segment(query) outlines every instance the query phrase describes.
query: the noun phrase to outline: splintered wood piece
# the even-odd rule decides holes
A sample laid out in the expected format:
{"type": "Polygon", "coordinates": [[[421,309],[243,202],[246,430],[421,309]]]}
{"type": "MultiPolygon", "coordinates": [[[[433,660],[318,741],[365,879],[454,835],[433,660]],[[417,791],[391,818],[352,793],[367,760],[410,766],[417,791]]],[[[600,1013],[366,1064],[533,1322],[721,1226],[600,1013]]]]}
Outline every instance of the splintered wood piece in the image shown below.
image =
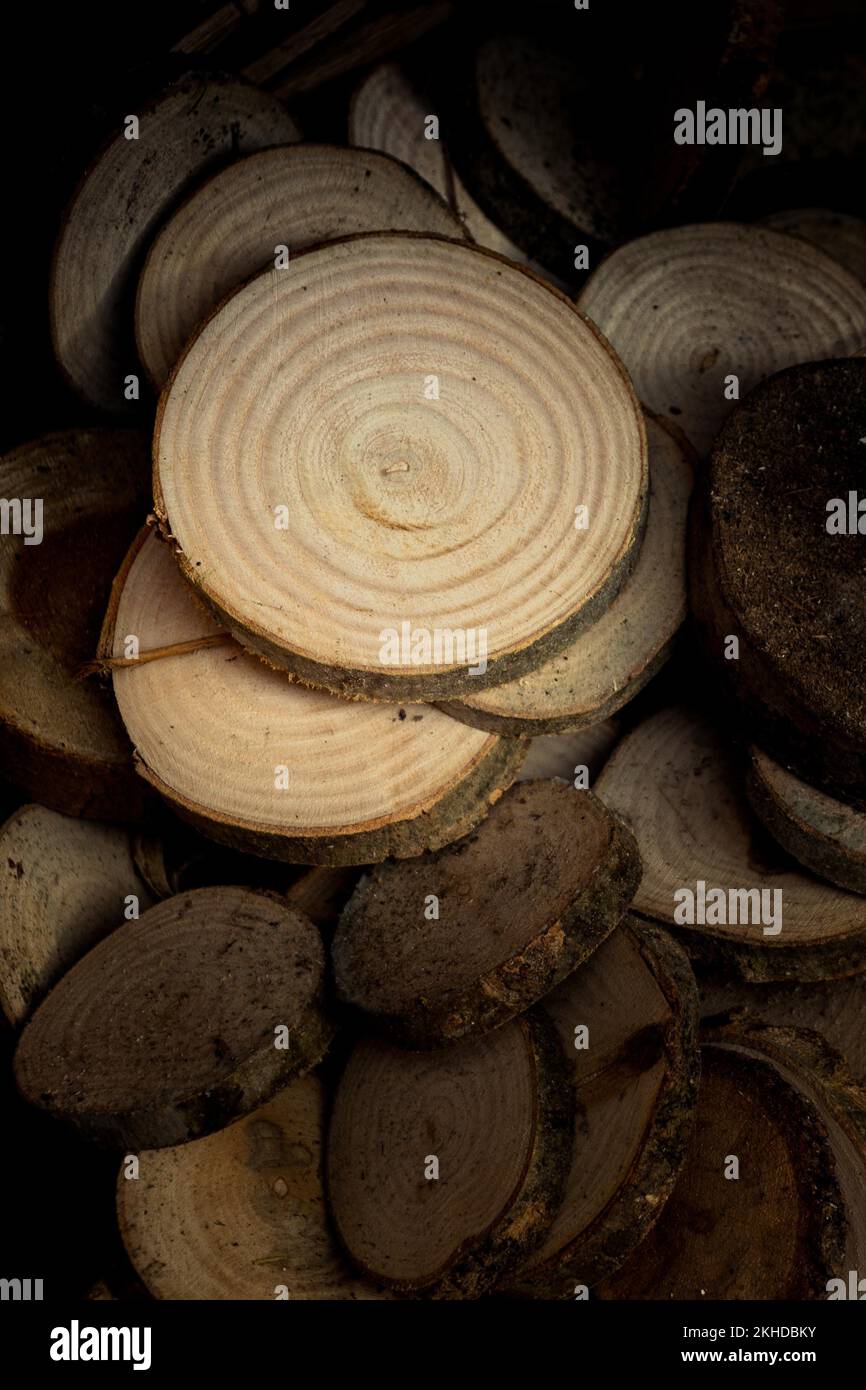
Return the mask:
{"type": "Polygon", "coordinates": [[[862,346],[866,332],[866,288],[835,261],[809,244],[763,228],[725,222],[664,229],[633,241],[615,251],[593,273],[579,297],[578,307],[596,323],[625,363],[641,401],[657,414],[674,416],[699,454],[705,455],[734,404],[760,380],[793,363],[845,355],[862,346]],[[737,378],[738,397],[731,399],[731,375],[737,378]]]}
{"type": "Polygon", "coordinates": [[[455,716],[477,727],[518,735],[558,732],[601,722],[631,700],[665,662],[687,611],[685,559],[686,524],[693,469],[680,445],[663,426],[648,417],[646,423],[649,448],[650,500],[646,532],[635,569],[610,607],[591,627],[545,664],[503,685],[496,685],[442,706],[455,716]]]}
{"type": "Polygon", "coordinates": [[[121,715],[137,751],[139,772],[173,807],[210,837],[235,848],[295,863],[366,864],[391,855],[403,857],[442,845],[470,831],[513,777],[525,750],[520,742],[474,731],[432,707],[351,703],[291,682],[227,638],[221,645],[198,646],[220,634],[217,625],[200,609],[165,544],[153,533],[139,537],[117,582],[104,631],[110,652],[122,659],[129,635],[137,639],[142,660],[113,669],[114,688],[121,715]],[[164,652],[178,643],[193,647],[175,656],[164,652]]]}
{"type": "Polygon", "coordinates": [[[866,284],[866,222],[849,214],[810,208],[773,213],[761,219],[763,224],[773,230],[797,237],[820,248],[855,276],[862,284],[866,284]]]}
{"type": "Polygon", "coordinates": [[[683,950],[662,930],[628,918],[588,961],[547,998],[543,1006],[555,1025],[572,1073],[576,1102],[571,1166],[562,1203],[542,1243],[512,1279],[507,1292],[532,1297],[573,1298],[576,1283],[591,1287],[621,1265],[661,1214],[682,1166],[697,1096],[700,1063],[697,1039],[698,997],[692,970],[683,950]]]}
{"type": "Polygon", "coordinates": [[[454,11],[453,0],[427,0],[422,4],[389,7],[384,14],[362,15],[357,21],[340,29],[330,41],[317,47],[306,59],[292,66],[273,90],[283,100],[291,100],[341,76],[372,64],[389,54],[413,42],[451,16],[454,11]]]}
{"type": "Polygon", "coordinates": [[[161,390],[190,335],[225,296],[258,271],[273,265],[281,247],[289,259],[296,250],[346,235],[385,229],[424,231],[455,237],[464,235],[459,218],[411,170],[374,151],[350,150],[329,145],[297,144],[258,151],[226,167],[197,188],[168,221],[151,246],[138,285],[135,314],[138,354],[156,390],[161,390]]]}
{"type": "Polygon", "coordinates": [[[746,781],[746,789],[752,808],[776,840],[803,865],[839,886],[866,895],[866,814],[808,785],[759,749],[754,747],[750,751],[750,764],[746,781]]]}
{"type": "Polygon", "coordinates": [[[543,1236],[558,1207],[570,1159],[573,1096],[553,1026],[535,1009],[485,1037],[433,1054],[405,1053],[376,1040],[360,1042],[352,1052],[336,1093],[328,1141],[327,1180],[332,1213],[339,1237],[355,1264],[370,1278],[396,1290],[438,1297],[477,1297],[524,1259],[543,1236]]]}
{"type": "Polygon", "coordinates": [[[10,501],[13,526],[0,540],[0,748],[5,774],[30,797],[60,812],[100,819],[135,819],[142,813],[142,789],[133,772],[129,744],[110,698],[101,689],[78,679],[81,667],[92,657],[113,576],[146,511],[150,492],[146,437],[130,431],[76,430],[53,434],[14,450],[0,460],[0,495],[10,501]]]}
{"type": "Polygon", "coordinates": [[[296,125],[280,103],[272,96],[235,77],[189,73],[137,113],[137,137],[126,122],[91,164],[66,210],[52,264],[50,288],[51,331],[57,360],[76,391],[92,405],[118,413],[125,406],[125,378],[137,369],[132,330],[132,296],[141,258],[159,223],[195,179],[244,151],[300,138],[296,125]]]}
{"type": "Polygon", "coordinates": [[[808,364],[782,372],[741,402],[715,443],[708,477],[697,491],[689,528],[688,558],[691,601],[702,642],[747,736],[809,783],[866,810],[866,628],[863,621],[863,575],[866,568],[866,529],[860,500],[866,455],[866,360],[853,358],[808,364]],[[737,660],[725,660],[731,634],[737,637],[737,660]]]}
{"type": "Polygon", "coordinates": [[[617,720],[609,719],[597,724],[591,725],[574,733],[555,735],[540,735],[530,740],[526,757],[517,775],[517,781],[557,777],[572,783],[582,768],[586,768],[592,785],[621,734],[617,720]]]}
{"type": "Polygon", "coordinates": [[[16,1082],[26,1099],[99,1141],[125,1148],[172,1146],[214,1131],[263,1104],[293,1077],[321,1060],[334,1031],[322,1007],[326,965],[320,935],[311,922],[275,895],[231,886],[180,894],[153,907],[137,921],[126,922],[93,949],[58,983],[24,1029],[14,1060],[16,1082]]]}
{"type": "Polygon", "coordinates": [[[694,1299],[795,1300],[827,1298],[827,1280],[840,1272],[847,1236],[841,1188],[835,1176],[832,1146],[826,1129],[813,1105],[767,1061],[713,1046],[703,1048],[703,1066],[695,1128],[680,1178],[655,1227],[619,1271],[596,1290],[604,1299],[694,1299]],[[732,1157],[739,1161],[739,1177],[730,1177],[732,1157]]]}
{"type": "Polygon", "coordinates": [[[578,792],[555,779],[517,784],[501,798],[485,822],[473,834],[433,856],[379,867],[363,878],[343,912],[331,948],[338,995],[373,1018],[378,1027],[403,1045],[422,1048],[437,1046],[496,1028],[540,999],[595,950],[623,917],[640,878],[640,864],[633,838],[590,792],[578,792]]]}
{"type": "Polygon", "coordinates": [[[866,967],[866,907],[861,898],[798,871],[751,816],[730,749],[719,734],[698,715],[682,709],[667,709],[645,721],[620,743],[597,782],[598,796],[633,828],[645,869],[633,910],[656,921],[682,927],[687,948],[709,958],[716,954],[750,980],[833,978],[866,967]]]}
{"type": "Polygon", "coordinates": [[[24,805],[0,827],[0,1007],[11,1025],[19,1028],[47,992],[84,952],[124,920],[128,897],[135,896],[140,912],[152,906],[153,898],[136,872],[128,832],[118,827],[75,820],[38,805],[24,805]]]}
{"type": "Polygon", "coordinates": [[[292,32],[279,44],[269,49],[249,63],[244,70],[244,75],[254,82],[265,85],[274,79],[288,66],[307,53],[318,44],[330,37],[368,5],[368,0],[336,0],[326,6],[325,10],[300,28],[292,32]]]}
{"type": "Polygon", "coordinates": [[[263,273],[230,298],[189,343],[160,404],[154,445],[156,512],[177,545],[179,565],[200,596],[241,643],[308,682],[351,697],[396,700],[456,695],[532,669],[607,609],[636,561],[645,519],[648,484],[645,432],[641,413],[619,361],[564,297],[511,263],[467,244],[408,233],[376,233],[297,253],[287,270],[263,273]],[[589,517],[588,529],[576,529],[578,507],[589,517]]]}
{"type": "Polygon", "coordinates": [[[350,1300],[388,1297],[353,1272],[332,1236],[323,1189],[323,1148],[326,1098],[320,1078],[313,1074],[297,1079],[265,1105],[219,1133],[176,1147],[141,1152],[138,1179],[126,1179],[122,1166],[117,1183],[117,1207],[120,1230],[128,1255],[149,1291],[157,1298],[182,1300],[253,1299],[350,1300]]]}

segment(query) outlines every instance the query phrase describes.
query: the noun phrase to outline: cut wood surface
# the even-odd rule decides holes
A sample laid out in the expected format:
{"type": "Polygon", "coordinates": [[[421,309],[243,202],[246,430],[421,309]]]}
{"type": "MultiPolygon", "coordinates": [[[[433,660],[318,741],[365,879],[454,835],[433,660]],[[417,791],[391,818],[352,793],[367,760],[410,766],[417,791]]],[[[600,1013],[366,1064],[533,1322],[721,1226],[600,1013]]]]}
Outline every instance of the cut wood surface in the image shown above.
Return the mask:
{"type": "Polygon", "coordinates": [[[790,978],[828,978],[866,967],[866,905],[860,897],[798,871],[750,814],[733,754],[720,733],[700,716],[682,709],[667,709],[645,721],[620,743],[597,781],[598,796],[633,828],[645,870],[633,904],[635,912],[659,922],[681,926],[688,950],[728,952],[725,958],[748,978],[768,980],[790,978]],[[703,884],[706,923],[683,921],[690,900],[676,895],[688,889],[696,916],[703,884]],[[715,906],[710,895],[721,889],[724,907],[715,906]]]}
{"type": "Polygon", "coordinates": [[[740,400],[758,381],[794,363],[843,356],[862,346],[866,329],[866,288],[833,259],[806,243],[763,228],[724,222],[665,229],[632,241],[609,256],[592,275],[578,299],[579,308],[595,322],[623,360],[642,403],[661,416],[673,415],[699,454],[705,456],[734,402],[726,397],[727,377],[736,375],[740,400]]]}
{"type": "Polygon", "coordinates": [[[358,1042],[350,1057],[336,1093],[328,1141],[327,1183],[336,1229],[353,1262],[370,1277],[399,1291],[442,1297],[477,1297],[530,1253],[552,1221],[561,1196],[570,1158],[573,1098],[554,1028],[535,1010],[488,1035],[432,1055],[404,1052],[374,1040],[358,1042]]]}
{"type": "Polygon", "coordinates": [[[556,777],[573,783],[580,768],[586,767],[592,785],[619,738],[620,728],[616,719],[608,719],[598,724],[590,725],[574,733],[555,735],[540,735],[530,740],[525,759],[517,775],[517,781],[556,777]]]}
{"type": "Polygon", "coordinates": [[[38,805],[24,805],[0,827],[0,1007],[13,1027],[20,1027],[40,1000],[81,955],[124,920],[129,897],[134,896],[141,913],[152,905],[153,898],[136,871],[128,831],[118,827],[76,820],[38,805]]]}
{"type": "Polygon", "coordinates": [[[841,1188],[835,1176],[831,1139],[817,1111],[798,1088],[784,1080],[770,1062],[716,1047],[705,1047],[695,1129],[680,1178],[655,1227],[618,1272],[598,1288],[603,1299],[695,1299],[794,1300],[827,1298],[827,1280],[839,1273],[846,1247],[847,1231],[841,1188]],[[739,1178],[729,1178],[731,1156],[739,1160],[739,1178]]]}
{"type": "Polygon", "coordinates": [[[637,558],[646,512],[648,481],[644,423],[627,378],[613,353],[563,296],[511,263],[467,244],[408,233],[363,235],[296,254],[288,270],[265,272],[228,299],[188,346],[160,403],[154,449],[157,514],[174,539],[183,572],[237,640],[309,682],[344,695],[394,700],[451,696],[532,669],[608,608],[637,558]],[[577,530],[577,507],[587,507],[590,526],[577,530]]]}
{"type": "Polygon", "coordinates": [[[231,886],[178,895],[153,907],[137,921],[127,922],[94,948],[56,985],[25,1028],[14,1059],[16,1082],[27,1099],[91,1137],[120,1148],[157,1147],[181,1143],[216,1130],[263,1104],[282,1086],[320,1060],[334,1031],[323,1008],[325,961],[321,940],[314,924],[275,895],[231,886]],[[284,1047],[277,1029],[287,1029],[284,1047]]]}
{"type": "Polygon", "coordinates": [[[685,532],[692,477],[691,465],[679,443],[664,427],[648,417],[646,423],[649,450],[650,498],[646,531],[635,569],[605,614],[556,656],[515,680],[442,705],[448,712],[477,727],[510,734],[554,733],[600,722],[625,705],[664,664],[678,630],[686,616],[685,532]]]}
{"type": "Polygon", "coordinates": [[[237,848],[297,863],[364,864],[392,855],[403,857],[445,844],[470,830],[512,778],[525,752],[520,742],[474,731],[432,707],[352,703],[293,683],[219,634],[219,628],[197,604],[167,546],[153,533],[140,536],[116,585],[104,632],[110,652],[122,659],[127,635],[136,635],[143,660],[113,670],[114,689],[123,720],[137,751],[139,771],[178,811],[210,837],[237,848]],[[200,648],[147,660],[148,655],[184,642],[200,648]]]}
{"type": "Polygon", "coordinates": [[[326,934],[336,929],[340,914],[355,888],[358,878],[358,870],[350,868],[332,868],[325,866],[316,866],[305,871],[286,892],[286,902],[303,913],[326,934]]]}
{"type": "Polygon", "coordinates": [[[227,294],[257,272],[273,265],[279,247],[289,252],[350,234],[386,229],[423,231],[459,238],[463,233],[459,218],[411,170],[374,151],[351,150],[329,145],[297,144],[257,151],[221,170],[196,189],[167,222],[150,247],[138,285],[135,314],[138,355],[155,389],[161,390],[190,335],[227,294]]]}
{"type": "Polygon", "coordinates": [[[577,791],[552,779],[514,785],[498,802],[485,822],[470,836],[430,857],[380,866],[362,880],[344,910],[331,948],[339,997],[362,1010],[383,1031],[405,1046],[436,1047],[495,1028],[532,1005],[590,955],[623,917],[640,878],[640,863],[632,837],[589,791],[577,791]]]}
{"type": "Polygon", "coordinates": [[[576,1102],[571,1166],[563,1201],[543,1242],[512,1280],[508,1291],[526,1296],[573,1299],[577,1283],[591,1287],[622,1264],[658,1218],[680,1172],[692,1123],[700,1069],[697,1035],[698,995],[688,958],[667,932],[628,918],[583,966],[564,981],[542,1006],[555,1024],[571,1070],[576,1102]],[[578,1032],[587,1028],[587,1045],[578,1049],[578,1032]]]}
{"type": "Polygon", "coordinates": [[[126,1179],[122,1165],[116,1186],[119,1226],[129,1257],[151,1294],[162,1299],[255,1299],[348,1300],[387,1297],[353,1271],[335,1242],[326,1209],[322,1173],[326,1096],[319,1076],[313,1074],[297,1079],[265,1105],[219,1133],[180,1146],[141,1152],[138,1179],[126,1179]]]}
{"type": "Polygon", "coordinates": [[[0,460],[0,496],[14,504],[21,502],[21,535],[10,530],[0,538],[0,747],[5,775],[31,798],[63,813],[109,819],[135,819],[142,812],[142,788],[133,774],[130,746],[109,696],[99,688],[78,679],[80,668],[93,656],[113,576],[147,509],[149,492],[147,441],[132,431],[76,430],[49,435],[14,450],[0,460]]]}
{"type": "Polygon", "coordinates": [[[846,889],[866,895],[866,814],[812,787],[754,746],[750,751],[750,764],[746,782],[746,789],[752,808],[773,836],[794,858],[817,874],[846,889]]]}
{"type": "Polygon", "coordinates": [[[762,224],[770,229],[800,238],[820,248],[855,276],[862,284],[866,284],[866,221],[848,214],[828,210],[808,208],[772,213],[762,219],[762,224]]]}
{"type": "Polygon", "coordinates": [[[193,73],[171,86],[138,113],[138,138],[127,138],[125,122],[95,158],[67,207],[55,250],[51,273],[50,304],[52,337],[58,362],[75,389],[92,405],[117,413],[125,409],[125,378],[137,370],[133,338],[132,299],[141,258],[158,225],[195,179],[244,151],[299,138],[296,124],[275,98],[234,77],[193,73]]]}

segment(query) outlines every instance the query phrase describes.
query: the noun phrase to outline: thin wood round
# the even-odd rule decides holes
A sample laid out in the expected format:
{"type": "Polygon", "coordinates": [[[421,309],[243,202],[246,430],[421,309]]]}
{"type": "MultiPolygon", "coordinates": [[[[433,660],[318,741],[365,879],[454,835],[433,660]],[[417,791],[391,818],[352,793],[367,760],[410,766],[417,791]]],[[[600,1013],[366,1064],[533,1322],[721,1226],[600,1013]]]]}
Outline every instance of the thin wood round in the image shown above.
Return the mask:
{"type": "Polygon", "coordinates": [[[518,781],[530,780],[543,777],[558,777],[573,784],[581,769],[586,768],[592,786],[620,736],[620,726],[614,718],[589,726],[575,733],[556,735],[540,735],[529,740],[528,750],[517,776],[518,781]]]}
{"type": "Polygon", "coordinates": [[[752,808],[778,842],[804,866],[841,887],[866,895],[866,814],[810,786],[760,750],[754,747],[750,751],[750,764],[746,782],[746,788],[752,808]]]}

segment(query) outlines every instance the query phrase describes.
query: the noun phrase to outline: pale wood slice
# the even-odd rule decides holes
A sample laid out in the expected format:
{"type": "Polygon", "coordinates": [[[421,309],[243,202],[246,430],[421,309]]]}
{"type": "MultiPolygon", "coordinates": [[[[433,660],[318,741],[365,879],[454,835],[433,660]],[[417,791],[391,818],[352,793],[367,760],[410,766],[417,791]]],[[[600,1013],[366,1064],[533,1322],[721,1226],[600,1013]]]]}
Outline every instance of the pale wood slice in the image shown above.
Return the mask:
{"type": "Polygon", "coordinates": [[[752,808],[776,840],[803,865],[839,886],[866,895],[866,814],[812,787],[754,746],[750,751],[750,763],[746,783],[746,789],[752,808]]]}
{"type": "Polygon", "coordinates": [[[51,332],[58,362],[75,389],[91,404],[115,413],[125,409],[125,376],[138,371],[132,337],[132,295],[143,254],[158,225],[196,178],[243,152],[300,137],[294,121],[275,98],[234,77],[191,73],[171,86],[139,112],[139,139],[126,139],[123,126],[95,158],[68,205],[52,262],[50,290],[51,332]]]}
{"type": "Polygon", "coordinates": [[[438,1046],[496,1028],[540,999],[591,954],[621,920],[640,880],[640,864],[633,838],[590,792],[579,792],[553,779],[518,784],[505,794],[482,825],[467,838],[433,856],[381,866],[363,878],[343,912],[331,948],[338,994],[402,1045],[421,1048],[438,1046]]]}
{"type": "Polygon", "coordinates": [[[840,1185],[834,1174],[833,1145],[817,1111],[798,1089],[785,1081],[768,1061],[710,1046],[703,1048],[703,1069],[695,1128],[680,1178],[656,1226],[617,1273],[598,1288],[603,1299],[699,1299],[794,1300],[827,1298],[827,1280],[836,1274],[844,1255],[847,1232],[840,1185]],[[739,1158],[739,1178],[725,1177],[729,1156],[739,1158]]]}
{"type": "Polygon", "coordinates": [[[77,430],[54,434],[20,447],[0,459],[0,495],[6,499],[42,500],[43,534],[41,544],[27,544],[25,535],[8,534],[0,538],[0,746],[5,774],[30,797],[63,813],[106,819],[133,820],[142,813],[142,790],[133,773],[129,743],[109,697],[94,685],[78,679],[81,667],[93,656],[113,576],[147,509],[149,494],[147,441],[132,431],[77,430]]]}
{"type": "Polygon", "coordinates": [[[520,742],[474,731],[432,707],[350,703],[294,683],[219,635],[218,626],[199,608],[166,546],[153,533],[139,538],[118,581],[105,629],[114,657],[123,657],[125,636],[137,635],[143,660],[113,670],[113,684],[121,715],[137,751],[139,773],[186,818],[210,837],[238,849],[298,863],[365,864],[392,855],[403,857],[442,845],[470,831],[512,779],[524,753],[520,742]],[[200,648],[148,661],[148,654],[181,643],[200,648]]]}
{"type": "Polygon", "coordinates": [[[453,0],[427,0],[427,3],[390,8],[385,13],[373,14],[368,18],[362,14],[357,21],[338,31],[330,41],[318,47],[303,60],[291,66],[273,89],[280,99],[289,101],[345,74],[356,71],[415,41],[428,31],[447,20],[454,12],[453,0]]]}
{"type": "Polygon", "coordinates": [[[141,1152],[138,1179],[126,1179],[122,1167],[117,1182],[118,1221],[129,1257],[150,1292],[159,1299],[240,1300],[287,1298],[294,1300],[355,1300],[388,1297],[353,1272],[333,1238],[325,1202],[322,1166],[326,1097],[320,1077],[311,1074],[296,1080],[265,1105],[219,1133],[178,1147],[141,1152]]]}
{"type": "Polygon", "coordinates": [[[666,932],[628,918],[587,962],[546,999],[544,1007],[554,1023],[571,1070],[576,1103],[571,1166],[563,1201],[543,1242],[511,1281],[507,1292],[534,1297],[573,1298],[576,1284],[592,1286],[619,1267],[660,1216],[683,1163],[697,1097],[700,1063],[697,1038],[698,996],[688,957],[666,932]],[[588,1028],[588,1048],[576,1049],[576,1028],[588,1028]]]}
{"type": "Polygon", "coordinates": [[[154,449],[157,514],[173,536],[183,573],[239,641],[311,683],[345,695],[394,700],[440,697],[480,687],[536,666],[607,609],[637,558],[647,503],[646,439],[641,414],[620,363],[563,296],[513,264],[470,245],[403,232],[362,236],[296,254],[288,270],[264,273],[226,301],[188,346],[160,403],[154,449]],[[480,662],[451,642],[454,632],[487,644],[480,662]],[[576,529],[576,507],[588,507],[589,528],[576,529]],[[440,399],[424,398],[439,382],[440,399]]]}
{"type": "Polygon", "coordinates": [[[820,248],[855,276],[862,284],[866,284],[866,222],[849,214],[820,209],[807,208],[773,213],[761,219],[764,225],[776,231],[795,236],[820,248]]]}
{"type": "Polygon", "coordinates": [[[634,829],[645,870],[633,904],[635,911],[654,920],[681,928],[688,949],[711,957],[714,952],[744,976],[755,980],[829,978],[866,967],[866,906],[859,897],[798,871],[751,816],[732,755],[722,736],[700,716],[682,709],[666,709],[645,721],[620,743],[598,779],[597,791],[602,800],[634,829]],[[768,906],[773,909],[773,891],[781,891],[782,923],[778,934],[764,934],[764,921],[753,921],[757,904],[737,906],[736,914],[749,920],[687,924],[676,919],[682,902],[674,894],[688,888],[697,898],[699,881],[704,883],[706,895],[720,888],[730,905],[730,890],[769,890],[768,906]]]}
{"type": "Polygon", "coordinates": [[[726,376],[737,375],[740,399],[760,380],[793,363],[843,356],[862,346],[866,329],[866,288],[839,264],[814,247],[774,231],[729,222],[665,229],[640,238],[618,249],[597,268],[578,298],[579,308],[596,323],[625,363],[641,401],[656,413],[674,416],[700,455],[705,455],[735,402],[725,398],[726,376]]]}
{"type": "Polygon", "coordinates": [[[650,498],[647,527],[636,567],[615,600],[598,621],[556,656],[539,667],[503,685],[492,686],[472,696],[442,705],[450,713],[477,727],[510,734],[554,733],[601,722],[630,701],[665,663],[687,611],[685,560],[685,531],[692,480],[691,463],[678,442],[663,426],[648,417],[646,423],[649,448],[650,498]]]}
{"type": "Polygon", "coordinates": [[[128,896],[136,897],[140,913],[152,906],[153,898],[136,871],[128,832],[118,827],[75,820],[38,805],[24,805],[0,827],[0,1007],[11,1025],[19,1028],[48,991],[83,953],[124,920],[128,896]]]}
{"type": "Polygon", "coordinates": [[[552,1220],[562,1193],[570,1156],[573,1098],[554,1029],[545,1016],[533,1011],[489,1035],[433,1055],[402,1052],[375,1040],[360,1042],[352,1052],[336,1093],[327,1149],[328,1190],[337,1233],[355,1264],[370,1278],[396,1290],[438,1297],[477,1297],[530,1253],[552,1220]],[[424,1176],[434,1171],[430,1160],[438,1160],[438,1178],[424,1176]]]}
{"type": "Polygon", "coordinates": [[[620,736],[619,723],[613,718],[574,733],[557,735],[540,735],[530,740],[526,757],[517,775],[517,782],[543,777],[557,777],[573,783],[580,768],[586,767],[592,785],[620,736]]]}
{"type": "Polygon", "coordinates": [[[320,1061],[334,1030],[323,1008],[325,965],[322,943],[314,924],[275,895],[242,888],[222,887],[178,895],[151,908],[139,921],[126,922],[92,950],[57,984],[23,1031],[14,1062],[16,1081],[25,1098],[99,1141],[130,1149],[178,1144],[216,1130],[261,1105],[292,1078],[320,1061]],[[288,1029],[288,1047],[277,1046],[279,1025],[288,1029]]]}
{"type": "Polygon", "coordinates": [[[138,354],[156,390],[161,390],[190,335],[224,297],[256,272],[274,264],[276,247],[287,247],[289,252],[349,234],[386,229],[424,231],[460,238],[463,229],[457,216],[411,170],[374,151],[356,151],[328,145],[298,144],[258,151],[228,166],[199,186],[168,221],[151,246],[138,285],[135,314],[138,354]]]}

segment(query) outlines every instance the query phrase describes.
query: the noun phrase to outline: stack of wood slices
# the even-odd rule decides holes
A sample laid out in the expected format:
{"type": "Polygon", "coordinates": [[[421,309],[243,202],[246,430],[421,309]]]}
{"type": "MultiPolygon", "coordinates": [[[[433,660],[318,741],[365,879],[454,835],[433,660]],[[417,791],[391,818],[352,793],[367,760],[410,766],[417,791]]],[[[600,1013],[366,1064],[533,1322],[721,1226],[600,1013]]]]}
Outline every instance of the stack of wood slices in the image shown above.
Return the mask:
{"type": "Polygon", "coordinates": [[[747,106],[767,81],[779,19],[774,5],[718,0],[705,21],[681,7],[694,52],[691,78],[643,22],[617,48],[609,22],[576,10],[496,33],[473,7],[328,5],[315,20],[227,5],[174,43],[170,78],[106,130],[59,222],[48,282],[52,341],[66,425],[6,451],[2,474],[0,742],[10,815],[0,830],[0,1006],[19,1093],[90,1151],[114,1154],[117,1226],[99,1236],[77,1276],[99,1296],[181,1299],[745,1299],[822,1298],[866,1257],[866,697],[866,336],[866,227],[847,208],[771,208],[764,223],[724,217],[739,154],[674,141],[669,110],[700,95],[747,106]],[[634,110],[599,130],[591,114],[609,87],[636,92],[634,110]]]}

